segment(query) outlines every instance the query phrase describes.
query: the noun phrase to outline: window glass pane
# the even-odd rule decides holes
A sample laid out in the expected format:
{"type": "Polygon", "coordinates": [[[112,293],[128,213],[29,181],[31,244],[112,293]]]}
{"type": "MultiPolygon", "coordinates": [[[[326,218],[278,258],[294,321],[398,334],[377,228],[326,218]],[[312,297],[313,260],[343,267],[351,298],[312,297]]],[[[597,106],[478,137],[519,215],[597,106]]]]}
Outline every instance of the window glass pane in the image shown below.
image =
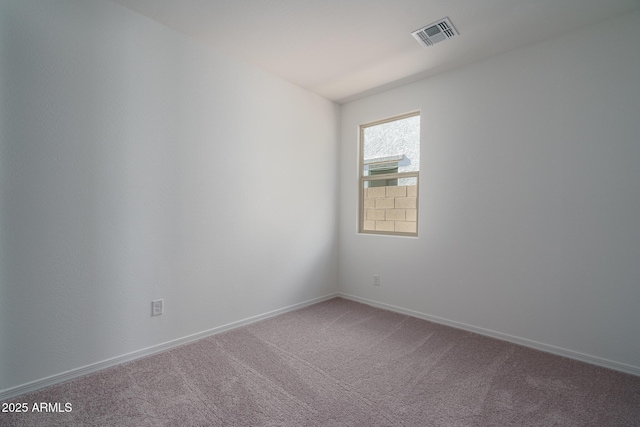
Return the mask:
{"type": "Polygon", "coordinates": [[[361,138],[360,143],[361,163],[360,167],[361,179],[359,219],[359,230],[364,233],[387,234],[417,236],[418,230],[418,182],[420,146],[420,113],[416,113],[361,126],[361,138]]]}
{"type": "Polygon", "coordinates": [[[367,179],[363,181],[364,188],[362,189],[363,201],[362,231],[369,231],[403,233],[417,233],[417,177],[398,178],[395,184],[389,185],[385,179],[367,179]]]}
{"type": "Polygon", "coordinates": [[[364,176],[384,173],[376,171],[386,168],[395,170],[386,173],[419,171],[420,129],[420,116],[417,115],[397,120],[365,127],[363,131],[363,147],[364,162],[362,172],[364,176]]]}

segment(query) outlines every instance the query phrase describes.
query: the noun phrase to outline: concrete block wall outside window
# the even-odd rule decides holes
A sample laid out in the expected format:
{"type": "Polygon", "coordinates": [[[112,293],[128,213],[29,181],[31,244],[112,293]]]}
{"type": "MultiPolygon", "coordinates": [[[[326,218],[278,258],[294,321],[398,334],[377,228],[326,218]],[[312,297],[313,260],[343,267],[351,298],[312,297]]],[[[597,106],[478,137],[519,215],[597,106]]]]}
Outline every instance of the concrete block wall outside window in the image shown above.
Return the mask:
{"type": "Polygon", "coordinates": [[[364,204],[365,216],[363,229],[366,231],[379,231],[409,233],[417,233],[417,185],[410,186],[396,186],[372,187],[364,189],[364,204]]]}

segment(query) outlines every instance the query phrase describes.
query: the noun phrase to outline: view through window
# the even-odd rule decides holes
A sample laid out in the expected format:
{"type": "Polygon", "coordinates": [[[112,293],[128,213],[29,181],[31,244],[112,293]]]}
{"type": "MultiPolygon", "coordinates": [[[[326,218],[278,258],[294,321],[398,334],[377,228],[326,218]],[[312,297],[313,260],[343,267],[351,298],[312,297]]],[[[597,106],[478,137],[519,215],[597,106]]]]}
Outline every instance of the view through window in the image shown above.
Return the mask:
{"type": "Polygon", "coordinates": [[[359,232],[364,233],[405,235],[417,236],[418,226],[418,191],[420,147],[420,112],[416,112],[360,126],[360,197],[359,232]]]}

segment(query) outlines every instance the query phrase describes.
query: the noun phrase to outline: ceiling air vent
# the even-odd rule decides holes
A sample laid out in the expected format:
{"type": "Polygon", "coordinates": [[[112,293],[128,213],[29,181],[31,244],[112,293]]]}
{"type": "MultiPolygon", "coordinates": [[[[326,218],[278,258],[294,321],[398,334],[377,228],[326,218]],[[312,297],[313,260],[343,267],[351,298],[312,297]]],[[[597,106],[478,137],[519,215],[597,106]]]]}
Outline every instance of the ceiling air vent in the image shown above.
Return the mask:
{"type": "Polygon", "coordinates": [[[428,47],[457,35],[459,35],[447,17],[443,19],[412,32],[412,34],[423,47],[428,47]]]}

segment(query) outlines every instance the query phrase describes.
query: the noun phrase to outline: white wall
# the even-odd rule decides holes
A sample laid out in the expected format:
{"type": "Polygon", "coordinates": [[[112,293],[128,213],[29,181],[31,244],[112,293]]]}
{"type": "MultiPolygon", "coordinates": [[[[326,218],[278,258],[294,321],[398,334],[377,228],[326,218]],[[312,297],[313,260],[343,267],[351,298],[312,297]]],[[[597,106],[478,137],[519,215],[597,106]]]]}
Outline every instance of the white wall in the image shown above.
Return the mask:
{"type": "Polygon", "coordinates": [[[338,106],[270,75],[231,60],[205,46],[109,1],[4,1],[0,2],[0,392],[5,390],[253,316],[334,293],[337,289],[336,233],[338,106]],[[151,318],[150,301],[164,298],[165,315],[151,318]]]}
{"type": "Polygon", "coordinates": [[[551,351],[555,346],[566,353],[640,374],[640,124],[640,13],[631,14],[378,95],[342,105],[339,271],[341,291],[356,297],[439,318],[505,338],[530,340],[551,351]],[[357,125],[418,109],[422,110],[419,235],[417,239],[357,234],[357,125]],[[381,274],[382,287],[372,287],[372,274],[381,274]]]}

